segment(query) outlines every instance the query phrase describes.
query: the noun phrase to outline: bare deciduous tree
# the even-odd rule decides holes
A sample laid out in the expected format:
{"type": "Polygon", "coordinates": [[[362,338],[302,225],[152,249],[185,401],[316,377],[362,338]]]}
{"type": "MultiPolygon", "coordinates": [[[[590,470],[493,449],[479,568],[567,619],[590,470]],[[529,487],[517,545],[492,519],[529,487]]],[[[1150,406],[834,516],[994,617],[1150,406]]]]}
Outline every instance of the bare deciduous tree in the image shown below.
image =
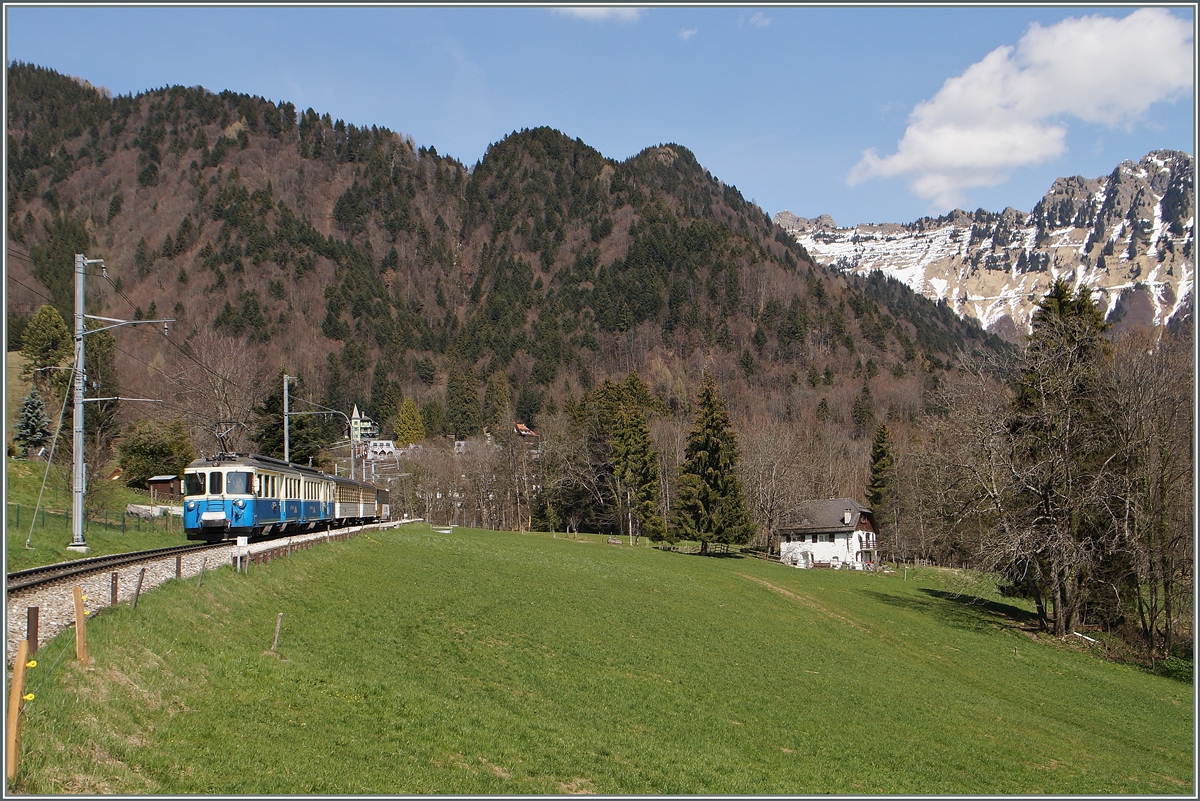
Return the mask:
{"type": "Polygon", "coordinates": [[[1122,606],[1131,606],[1150,661],[1171,653],[1180,617],[1191,594],[1191,558],[1193,550],[1191,354],[1187,344],[1168,334],[1160,339],[1152,332],[1133,332],[1115,343],[1104,410],[1118,447],[1107,477],[1104,496],[1119,543],[1121,562],[1106,577],[1106,587],[1122,606]]]}
{"type": "Polygon", "coordinates": [[[808,461],[797,426],[763,416],[741,426],[742,457],[739,468],[751,515],[758,525],[757,543],[765,544],[769,553],[777,551],[775,539],[777,527],[807,498],[804,490],[805,480],[803,467],[808,461]]]}
{"type": "Polygon", "coordinates": [[[165,401],[182,410],[189,422],[191,434],[197,453],[214,453],[223,449],[239,452],[247,450],[252,422],[252,410],[272,388],[267,385],[276,371],[265,363],[260,350],[250,345],[247,340],[222,336],[210,330],[205,330],[188,340],[187,355],[181,359],[177,373],[172,376],[174,389],[165,401]]]}

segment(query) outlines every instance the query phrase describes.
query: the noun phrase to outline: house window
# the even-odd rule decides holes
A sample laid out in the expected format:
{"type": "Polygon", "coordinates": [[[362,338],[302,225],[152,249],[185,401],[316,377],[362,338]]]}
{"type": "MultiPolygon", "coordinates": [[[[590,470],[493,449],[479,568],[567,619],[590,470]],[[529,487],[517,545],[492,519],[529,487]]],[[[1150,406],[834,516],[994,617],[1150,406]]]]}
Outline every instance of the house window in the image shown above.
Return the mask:
{"type": "Polygon", "coordinates": [[[811,537],[811,542],[815,544],[816,543],[818,542],[818,535],[816,534],[812,534],[811,537]]]}

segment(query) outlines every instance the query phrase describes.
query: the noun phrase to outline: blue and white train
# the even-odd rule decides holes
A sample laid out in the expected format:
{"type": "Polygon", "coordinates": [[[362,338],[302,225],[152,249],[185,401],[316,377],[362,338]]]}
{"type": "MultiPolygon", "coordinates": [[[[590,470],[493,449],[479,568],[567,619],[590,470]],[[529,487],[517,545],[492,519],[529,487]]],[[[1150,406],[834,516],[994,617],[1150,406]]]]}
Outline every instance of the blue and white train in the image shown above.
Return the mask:
{"type": "Polygon", "coordinates": [[[187,539],[214,542],[239,536],[262,537],[305,532],[389,520],[390,516],[388,492],[368,483],[330,475],[314,469],[259,455],[221,453],[215,456],[195,460],[186,467],[183,476],[183,520],[187,539]]]}

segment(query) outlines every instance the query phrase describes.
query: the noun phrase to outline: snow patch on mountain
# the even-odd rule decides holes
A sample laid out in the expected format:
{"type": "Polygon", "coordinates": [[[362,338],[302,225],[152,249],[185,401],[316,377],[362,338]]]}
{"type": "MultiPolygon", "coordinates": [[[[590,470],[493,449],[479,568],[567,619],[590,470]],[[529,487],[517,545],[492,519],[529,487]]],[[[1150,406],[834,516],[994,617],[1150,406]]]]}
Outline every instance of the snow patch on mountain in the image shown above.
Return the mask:
{"type": "Polygon", "coordinates": [[[1088,288],[1113,324],[1163,326],[1191,314],[1194,274],[1194,160],[1187,153],[1155,150],[1138,163],[1122,162],[1107,178],[1059,178],[1031,213],[1008,209],[1000,213],[955,211],[938,218],[925,218],[910,224],[866,224],[841,229],[828,214],[809,220],[784,211],[774,219],[820,262],[847,272],[864,273],[880,270],[930,298],[947,302],[959,315],[975,317],[985,328],[1010,336],[1029,331],[1034,308],[1054,280],[1062,278],[1075,288],[1088,288]]]}

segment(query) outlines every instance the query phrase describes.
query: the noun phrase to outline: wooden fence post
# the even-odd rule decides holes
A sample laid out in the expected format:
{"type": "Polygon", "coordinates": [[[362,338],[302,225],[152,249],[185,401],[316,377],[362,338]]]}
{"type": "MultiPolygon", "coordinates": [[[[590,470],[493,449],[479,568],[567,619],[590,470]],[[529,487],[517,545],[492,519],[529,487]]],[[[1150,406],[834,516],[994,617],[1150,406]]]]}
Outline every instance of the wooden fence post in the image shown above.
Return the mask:
{"type": "Polygon", "coordinates": [[[197,589],[201,586],[203,578],[204,573],[206,568],[206,556],[202,560],[202,565],[201,567],[197,584],[197,589]]]}
{"type": "Polygon", "coordinates": [[[140,569],[135,588],[135,594],[132,603],[132,608],[135,609],[140,595],[140,591],[145,573],[145,569],[144,567],[140,569]]]}
{"type": "Polygon", "coordinates": [[[19,643],[10,688],[10,698],[8,707],[7,736],[6,742],[7,750],[6,776],[10,782],[15,776],[17,771],[20,721],[21,708],[23,704],[26,665],[28,656],[28,642],[23,640],[19,643]]]}
{"type": "Polygon", "coordinates": [[[27,642],[29,643],[30,655],[36,654],[38,647],[39,609],[37,606],[27,607],[27,642]]]}
{"type": "Polygon", "coordinates": [[[283,617],[283,613],[279,612],[277,619],[277,623],[275,631],[274,639],[271,650],[273,652],[277,650],[278,641],[283,617]]]}
{"type": "Polygon", "coordinates": [[[181,578],[182,572],[181,564],[182,556],[177,554],[176,559],[176,578],[181,578]]]}
{"type": "Polygon", "coordinates": [[[89,664],[86,641],[86,616],[83,604],[83,598],[81,589],[79,585],[74,585],[73,591],[75,615],[76,650],[77,658],[82,665],[86,668],[89,664]]]}
{"type": "Polygon", "coordinates": [[[119,595],[118,590],[119,573],[114,571],[111,575],[111,582],[110,605],[115,606],[118,602],[119,595]]]}

